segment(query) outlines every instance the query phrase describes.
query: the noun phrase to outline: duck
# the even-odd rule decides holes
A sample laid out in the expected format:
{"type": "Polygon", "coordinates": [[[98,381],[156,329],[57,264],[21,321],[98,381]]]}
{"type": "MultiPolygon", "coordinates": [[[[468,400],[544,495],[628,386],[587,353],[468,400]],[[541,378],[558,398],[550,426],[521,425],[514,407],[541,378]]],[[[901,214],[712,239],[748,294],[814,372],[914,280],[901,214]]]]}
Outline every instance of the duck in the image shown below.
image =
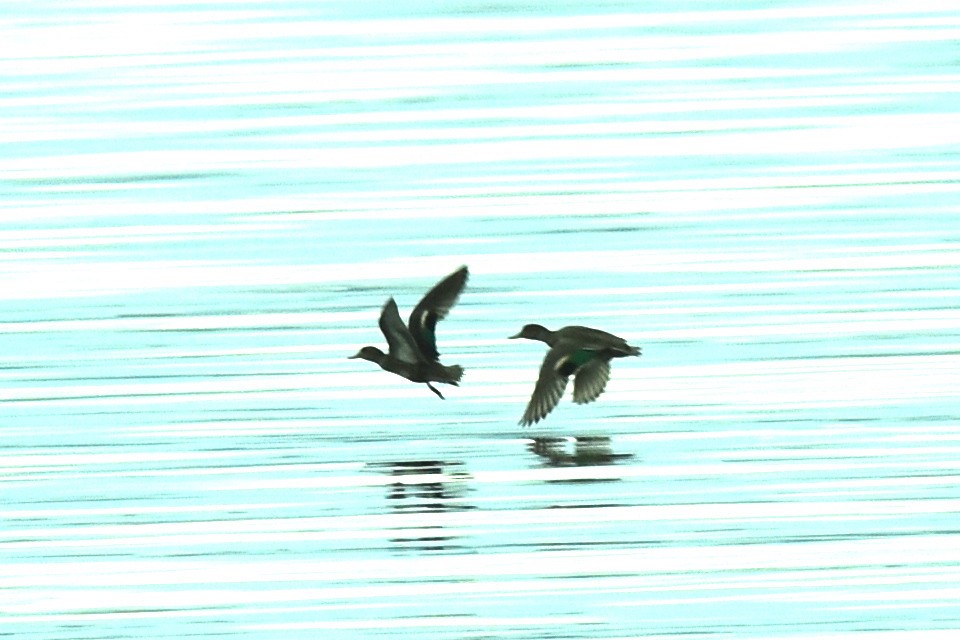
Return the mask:
{"type": "Polygon", "coordinates": [[[412,311],[407,326],[402,320],[394,298],[390,297],[383,306],[379,321],[379,326],[388,343],[388,353],[374,346],[365,346],[348,359],[361,359],[373,362],[384,370],[417,383],[425,383],[430,390],[444,400],[443,394],[430,383],[435,382],[458,386],[464,370],[460,365],[442,365],[436,343],[436,324],[446,317],[464,288],[469,275],[467,266],[462,266],[428,291],[412,311]]]}
{"type": "Polygon", "coordinates": [[[545,418],[556,406],[563,395],[570,375],[574,375],[573,401],[578,404],[584,404],[594,401],[603,393],[610,376],[610,361],[614,358],[641,355],[641,349],[628,344],[623,338],[604,331],[583,326],[567,326],[553,332],[539,324],[526,324],[512,339],[523,338],[544,342],[550,347],[543,361],[533,393],[519,424],[525,426],[534,424],[545,418]]]}

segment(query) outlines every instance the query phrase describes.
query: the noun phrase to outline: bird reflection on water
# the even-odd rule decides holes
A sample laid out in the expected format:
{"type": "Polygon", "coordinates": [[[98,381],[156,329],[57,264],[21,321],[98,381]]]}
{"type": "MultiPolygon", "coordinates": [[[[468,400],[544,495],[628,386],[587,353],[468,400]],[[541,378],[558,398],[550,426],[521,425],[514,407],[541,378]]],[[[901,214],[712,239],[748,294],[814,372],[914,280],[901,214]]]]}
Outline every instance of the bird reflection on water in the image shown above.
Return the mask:
{"type": "Polygon", "coordinates": [[[594,466],[615,464],[620,461],[632,459],[634,454],[613,453],[610,436],[585,436],[555,437],[543,436],[533,438],[528,446],[530,451],[544,459],[549,466],[594,466]]]}
{"type": "MultiPolygon", "coordinates": [[[[369,468],[380,470],[397,479],[388,488],[387,498],[393,511],[401,515],[443,513],[473,510],[475,506],[464,503],[463,499],[468,490],[467,483],[470,477],[462,462],[448,462],[433,460],[413,460],[368,464],[369,468]]],[[[453,542],[462,536],[453,534],[441,525],[421,523],[402,528],[404,532],[417,535],[407,535],[390,538],[398,548],[423,552],[453,550],[463,547],[453,542]]]]}

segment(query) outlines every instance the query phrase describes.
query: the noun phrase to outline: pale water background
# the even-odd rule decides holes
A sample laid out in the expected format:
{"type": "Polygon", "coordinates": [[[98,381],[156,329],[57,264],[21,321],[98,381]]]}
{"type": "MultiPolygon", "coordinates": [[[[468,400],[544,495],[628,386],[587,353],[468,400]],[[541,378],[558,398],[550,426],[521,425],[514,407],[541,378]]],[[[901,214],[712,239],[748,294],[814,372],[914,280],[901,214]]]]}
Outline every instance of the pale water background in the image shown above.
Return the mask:
{"type": "Polygon", "coordinates": [[[853,638],[873,640],[955,638],[960,626],[960,11],[954,1],[870,2],[208,2],[9,2],[0,16],[0,637],[23,639],[166,638],[853,638]],[[517,426],[543,357],[543,344],[505,339],[529,321],[600,326],[644,347],[643,357],[617,360],[607,392],[591,406],[563,402],[534,429],[517,426]],[[349,356],[364,344],[384,344],[375,320],[391,294],[406,314],[431,285],[463,263],[472,268],[468,288],[438,333],[444,360],[467,368],[462,388],[444,387],[448,400],[349,356]]]}

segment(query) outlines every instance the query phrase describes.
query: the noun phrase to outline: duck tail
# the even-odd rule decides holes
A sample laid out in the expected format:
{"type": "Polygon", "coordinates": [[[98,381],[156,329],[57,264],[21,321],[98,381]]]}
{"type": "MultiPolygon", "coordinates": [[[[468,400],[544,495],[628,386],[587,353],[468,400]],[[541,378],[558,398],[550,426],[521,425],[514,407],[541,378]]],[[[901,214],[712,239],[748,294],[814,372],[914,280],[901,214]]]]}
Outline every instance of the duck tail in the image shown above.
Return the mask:
{"type": "Polygon", "coordinates": [[[633,356],[640,356],[641,354],[641,349],[638,347],[628,345],[629,350],[629,354],[633,356]]]}
{"type": "Polygon", "coordinates": [[[456,386],[463,374],[464,370],[460,365],[452,365],[450,366],[443,366],[444,373],[447,379],[442,381],[456,386]]]}

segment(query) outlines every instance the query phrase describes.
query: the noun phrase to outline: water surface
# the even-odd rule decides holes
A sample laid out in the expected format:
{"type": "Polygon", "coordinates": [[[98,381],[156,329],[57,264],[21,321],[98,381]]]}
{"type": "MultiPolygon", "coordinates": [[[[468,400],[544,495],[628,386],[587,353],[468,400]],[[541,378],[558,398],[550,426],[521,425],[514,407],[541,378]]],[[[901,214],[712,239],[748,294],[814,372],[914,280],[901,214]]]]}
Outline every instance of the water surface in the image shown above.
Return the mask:
{"type": "Polygon", "coordinates": [[[0,634],[27,639],[214,637],[609,638],[952,638],[960,626],[960,439],[956,391],[960,386],[957,57],[960,16],[950,2],[740,3],[734,8],[703,5],[408,3],[396,6],[286,1],[271,4],[51,2],[19,6],[0,22],[0,202],[0,380],[0,634]],[[527,322],[599,326],[643,347],[643,357],[615,361],[611,381],[598,402],[580,407],[567,397],[542,424],[518,427],[543,355],[543,344],[506,339],[527,322]],[[406,314],[430,286],[463,263],[470,266],[471,282],[438,334],[444,360],[467,368],[461,388],[444,388],[446,399],[349,356],[363,345],[384,343],[375,322],[389,295],[406,314]]]}

